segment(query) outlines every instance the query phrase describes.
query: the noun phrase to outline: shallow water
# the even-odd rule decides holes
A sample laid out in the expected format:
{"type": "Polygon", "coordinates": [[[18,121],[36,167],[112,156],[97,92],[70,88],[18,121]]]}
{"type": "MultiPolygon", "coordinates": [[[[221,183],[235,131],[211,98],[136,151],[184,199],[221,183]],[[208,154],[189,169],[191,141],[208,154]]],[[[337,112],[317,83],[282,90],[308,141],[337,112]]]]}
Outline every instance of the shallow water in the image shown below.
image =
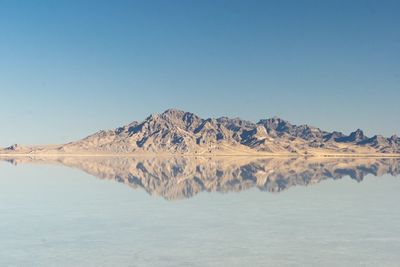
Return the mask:
{"type": "Polygon", "coordinates": [[[17,159],[0,162],[0,266],[250,266],[398,266],[400,259],[400,191],[399,162],[395,160],[326,160],[318,162],[308,160],[178,159],[17,159]]]}

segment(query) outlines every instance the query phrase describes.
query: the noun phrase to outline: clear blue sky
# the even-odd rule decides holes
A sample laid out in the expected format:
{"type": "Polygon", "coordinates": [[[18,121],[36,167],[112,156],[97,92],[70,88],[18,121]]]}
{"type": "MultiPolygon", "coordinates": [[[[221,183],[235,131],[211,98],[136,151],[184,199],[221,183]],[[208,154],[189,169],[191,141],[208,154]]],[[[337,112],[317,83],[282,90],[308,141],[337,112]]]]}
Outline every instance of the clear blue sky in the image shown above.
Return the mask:
{"type": "Polygon", "coordinates": [[[388,136],[400,132],[400,1],[294,1],[193,1],[98,1],[42,1],[0,0],[0,145],[50,143],[59,143],[83,137],[100,129],[114,128],[134,120],[142,120],[149,114],[175,107],[196,113],[203,117],[236,116],[255,121],[277,115],[297,124],[307,123],[328,130],[336,129],[348,133],[356,128],[362,128],[370,135],[381,133],[388,136]]]}

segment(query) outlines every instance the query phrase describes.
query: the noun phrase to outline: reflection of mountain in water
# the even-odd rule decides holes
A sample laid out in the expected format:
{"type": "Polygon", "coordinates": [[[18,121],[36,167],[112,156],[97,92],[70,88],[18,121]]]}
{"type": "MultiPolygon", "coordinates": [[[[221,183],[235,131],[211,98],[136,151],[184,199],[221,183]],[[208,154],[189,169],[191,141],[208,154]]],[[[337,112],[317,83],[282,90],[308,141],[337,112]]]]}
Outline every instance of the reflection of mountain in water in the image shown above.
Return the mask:
{"type": "Polygon", "coordinates": [[[349,176],[357,181],[362,181],[365,176],[369,174],[376,176],[387,174],[396,175],[400,174],[400,159],[390,158],[264,158],[219,157],[215,158],[195,157],[165,158],[147,158],[65,157],[19,157],[15,158],[2,158],[14,164],[25,163],[36,163],[59,164],[80,169],[101,179],[112,179],[126,184],[134,188],[141,187],[150,194],[164,197],[169,200],[192,197],[202,191],[213,192],[222,192],[239,191],[254,187],[258,188],[263,191],[279,192],[296,185],[307,185],[314,184],[326,179],[339,179],[345,176],[349,176]]]}

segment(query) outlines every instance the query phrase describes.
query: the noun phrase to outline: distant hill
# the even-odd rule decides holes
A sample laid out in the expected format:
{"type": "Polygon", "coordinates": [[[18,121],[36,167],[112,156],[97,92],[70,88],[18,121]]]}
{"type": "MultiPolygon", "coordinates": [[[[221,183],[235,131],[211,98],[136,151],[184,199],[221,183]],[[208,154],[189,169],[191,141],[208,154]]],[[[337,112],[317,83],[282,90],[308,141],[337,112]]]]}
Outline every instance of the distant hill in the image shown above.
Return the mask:
{"type": "Polygon", "coordinates": [[[330,132],[308,125],[295,125],[277,117],[263,119],[256,123],[236,118],[229,118],[225,117],[204,119],[192,113],[174,109],[169,109],[160,114],[152,114],[143,121],[131,123],[113,130],[100,131],[81,140],[61,145],[43,146],[23,146],[15,145],[2,149],[0,153],[16,153],[25,154],[34,153],[38,154],[43,153],[107,153],[118,154],[137,153],[194,154],[198,155],[207,154],[302,154],[318,155],[341,154],[400,154],[400,138],[396,136],[388,138],[378,135],[368,138],[360,128],[348,135],[336,131],[330,132]]]}

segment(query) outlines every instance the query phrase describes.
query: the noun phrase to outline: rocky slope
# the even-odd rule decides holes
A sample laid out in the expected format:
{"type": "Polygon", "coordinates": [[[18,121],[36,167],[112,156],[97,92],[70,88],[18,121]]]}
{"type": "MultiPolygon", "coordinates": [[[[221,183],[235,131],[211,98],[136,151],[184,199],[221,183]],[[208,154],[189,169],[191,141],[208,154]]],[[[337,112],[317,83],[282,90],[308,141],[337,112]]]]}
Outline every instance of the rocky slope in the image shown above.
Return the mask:
{"type": "Polygon", "coordinates": [[[174,109],[170,109],[160,114],[153,114],[141,122],[133,122],[117,129],[98,132],[81,140],[62,145],[52,146],[23,147],[16,145],[0,150],[1,154],[10,153],[110,153],[153,153],[186,154],[264,154],[270,153],[287,154],[374,154],[378,153],[395,154],[400,153],[400,139],[396,136],[386,138],[379,135],[368,137],[359,129],[348,135],[338,132],[330,132],[308,125],[294,125],[282,119],[275,117],[261,120],[255,123],[237,118],[232,119],[227,117],[203,119],[192,113],[174,109]]]}
{"type": "Polygon", "coordinates": [[[2,156],[0,160],[6,160],[16,165],[26,163],[55,164],[76,168],[86,172],[101,179],[113,180],[130,186],[134,188],[141,188],[150,194],[170,200],[189,198],[203,191],[210,192],[236,192],[252,188],[257,188],[262,191],[275,192],[280,192],[295,186],[306,186],[315,184],[328,179],[339,179],[348,176],[357,181],[362,181],[366,175],[381,176],[387,174],[395,176],[400,174],[400,158],[352,158],[312,157],[308,158],[300,157],[283,157],[267,158],[245,157],[145,157],[90,157],[64,156],[52,157],[44,156],[22,157],[2,156]]]}

